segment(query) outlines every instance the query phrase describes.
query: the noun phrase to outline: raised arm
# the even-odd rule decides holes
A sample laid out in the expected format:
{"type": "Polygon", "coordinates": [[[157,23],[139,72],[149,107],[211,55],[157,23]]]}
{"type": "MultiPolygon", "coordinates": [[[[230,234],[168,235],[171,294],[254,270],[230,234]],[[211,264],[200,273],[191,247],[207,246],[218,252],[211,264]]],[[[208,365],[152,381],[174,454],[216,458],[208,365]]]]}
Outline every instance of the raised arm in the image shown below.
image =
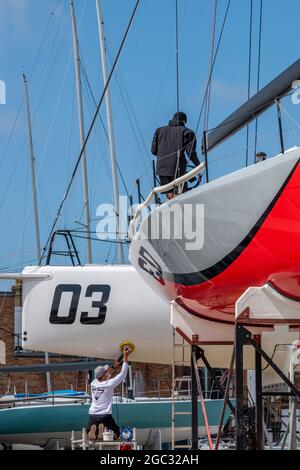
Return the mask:
{"type": "Polygon", "coordinates": [[[125,379],[127,375],[128,369],[128,364],[127,362],[123,362],[121,372],[111,379],[110,379],[105,382],[105,386],[108,387],[114,387],[114,388],[121,384],[125,379]]]}
{"type": "Polygon", "coordinates": [[[128,369],[128,362],[127,364],[129,353],[130,355],[132,351],[128,346],[123,352],[123,362],[121,372],[113,378],[108,380],[105,383],[104,381],[105,387],[112,387],[114,388],[121,384],[125,379],[127,375],[128,369]]]}

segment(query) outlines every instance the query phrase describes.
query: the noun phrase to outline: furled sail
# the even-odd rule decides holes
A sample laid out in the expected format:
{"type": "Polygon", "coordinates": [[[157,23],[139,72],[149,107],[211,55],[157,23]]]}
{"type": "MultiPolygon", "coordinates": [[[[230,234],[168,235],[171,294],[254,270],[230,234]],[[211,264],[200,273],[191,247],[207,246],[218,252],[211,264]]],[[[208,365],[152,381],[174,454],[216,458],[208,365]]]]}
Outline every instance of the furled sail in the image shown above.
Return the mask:
{"type": "MultiPolygon", "coordinates": [[[[223,122],[210,132],[206,134],[206,150],[210,151],[218,145],[255,119],[269,108],[274,102],[274,100],[279,99],[286,94],[296,80],[300,80],[300,59],[299,59],[289,67],[239,108],[223,121],[223,122]]],[[[202,142],[202,151],[205,151],[204,139],[202,142]]]]}

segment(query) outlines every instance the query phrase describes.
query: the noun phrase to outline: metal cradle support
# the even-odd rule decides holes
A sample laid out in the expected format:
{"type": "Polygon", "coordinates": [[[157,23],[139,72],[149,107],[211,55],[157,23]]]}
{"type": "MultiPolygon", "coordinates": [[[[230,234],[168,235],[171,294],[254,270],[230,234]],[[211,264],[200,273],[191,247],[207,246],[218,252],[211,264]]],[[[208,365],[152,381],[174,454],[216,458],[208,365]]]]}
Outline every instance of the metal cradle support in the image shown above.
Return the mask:
{"type": "MultiPolygon", "coordinates": [[[[191,350],[191,388],[192,410],[192,450],[196,450],[198,447],[198,398],[200,397],[204,419],[208,435],[208,439],[211,449],[213,446],[209,430],[209,426],[204,403],[204,397],[199,374],[199,370],[196,362],[201,359],[210,373],[216,385],[224,399],[224,412],[225,410],[226,404],[234,414],[235,409],[228,397],[228,392],[220,383],[206,357],[203,349],[196,345],[192,345],[191,350]]],[[[220,426],[221,431],[224,414],[222,411],[220,426]]],[[[230,381],[230,375],[229,375],[226,389],[229,385],[230,381]]]]}
{"type": "Polygon", "coordinates": [[[197,362],[199,354],[197,346],[192,346],[191,351],[191,391],[192,413],[192,450],[198,450],[198,383],[197,379],[199,378],[199,373],[197,367],[197,362]]]}
{"type": "MultiPolygon", "coordinates": [[[[256,349],[255,351],[255,389],[256,401],[255,399],[256,405],[256,446],[257,450],[263,450],[264,446],[264,430],[263,425],[264,421],[263,412],[263,407],[262,384],[262,358],[260,353],[256,349]]],[[[255,340],[256,344],[260,346],[261,344],[261,336],[258,336],[255,340]]]]}
{"type": "Polygon", "coordinates": [[[233,414],[235,412],[235,408],[231,401],[230,401],[228,397],[225,396],[225,389],[221,384],[213,369],[207,359],[204,351],[201,347],[197,346],[198,355],[198,359],[201,359],[206,368],[210,374],[216,386],[220,392],[221,393],[221,397],[224,398],[225,397],[226,404],[227,404],[233,414]]]}
{"type": "Polygon", "coordinates": [[[235,353],[236,375],[236,442],[237,450],[246,450],[246,434],[244,418],[244,372],[243,349],[245,345],[251,345],[255,351],[256,399],[256,449],[264,449],[264,432],[263,409],[263,397],[272,394],[278,396],[282,395],[286,396],[286,393],[274,392],[263,392],[262,387],[262,359],[264,359],[267,363],[278,375],[282,380],[290,389],[291,395],[300,399],[300,392],[296,387],[264,351],[260,345],[260,337],[254,336],[240,323],[236,323],[235,330],[235,353]]]}

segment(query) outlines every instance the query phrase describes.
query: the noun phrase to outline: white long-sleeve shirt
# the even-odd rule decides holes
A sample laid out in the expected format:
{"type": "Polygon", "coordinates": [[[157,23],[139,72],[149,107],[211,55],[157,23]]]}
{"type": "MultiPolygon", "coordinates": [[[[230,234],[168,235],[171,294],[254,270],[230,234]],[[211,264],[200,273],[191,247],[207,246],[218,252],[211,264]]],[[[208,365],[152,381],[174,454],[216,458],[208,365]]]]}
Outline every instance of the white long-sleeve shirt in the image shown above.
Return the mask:
{"type": "Polygon", "coordinates": [[[88,413],[91,415],[101,415],[112,414],[112,410],[113,392],[115,388],[125,380],[128,370],[128,364],[124,362],[122,366],[121,372],[113,378],[106,381],[100,381],[96,378],[91,384],[91,389],[92,403],[88,413]]]}

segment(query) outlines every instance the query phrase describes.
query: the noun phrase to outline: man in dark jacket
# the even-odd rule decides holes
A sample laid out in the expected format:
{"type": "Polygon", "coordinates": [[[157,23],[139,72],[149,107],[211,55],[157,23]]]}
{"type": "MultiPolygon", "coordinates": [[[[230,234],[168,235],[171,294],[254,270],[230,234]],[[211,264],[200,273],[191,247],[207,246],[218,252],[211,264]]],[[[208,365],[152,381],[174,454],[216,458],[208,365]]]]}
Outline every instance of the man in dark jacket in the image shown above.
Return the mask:
{"type": "MultiPolygon", "coordinates": [[[[187,161],[192,161],[196,168],[200,163],[196,151],[196,138],[194,132],[186,127],[187,117],[185,113],[181,112],[176,112],[167,126],[161,127],[156,130],[153,139],[151,151],[157,158],[156,173],[159,177],[161,185],[167,184],[186,173],[187,161]]],[[[167,192],[167,197],[170,199],[174,197],[174,189],[167,192]]]]}

